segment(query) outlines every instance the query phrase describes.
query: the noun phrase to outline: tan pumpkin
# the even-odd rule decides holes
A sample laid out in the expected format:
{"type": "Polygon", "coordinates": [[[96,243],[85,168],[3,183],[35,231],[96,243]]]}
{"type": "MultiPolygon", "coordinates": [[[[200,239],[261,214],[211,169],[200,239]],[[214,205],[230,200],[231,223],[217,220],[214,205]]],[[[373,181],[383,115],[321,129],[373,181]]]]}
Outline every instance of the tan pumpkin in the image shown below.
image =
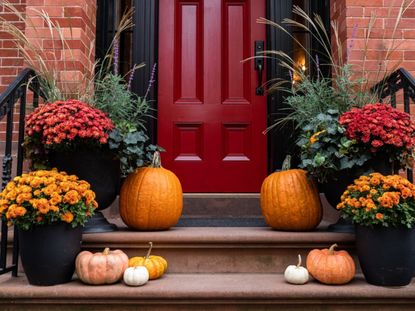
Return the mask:
{"type": "Polygon", "coordinates": [[[76,259],[76,272],[78,276],[84,283],[96,285],[105,284],[111,284],[120,280],[123,276],[124,271],[128,268],[128,256],[123,251],[119,250],[110,251],[110,248],[105,248],[103,252],[93,253],[86,251],[79,253],[76,259]]]}
{"type": "Polygon", "coordinates": [[[314,229],[320,222],[322,218],[322,207],[318,191],[314,182],[308,178],[306,172],[300,169],[289,169],[289,156],[284,162],[282,171],[273,173],[266,178],[263,183],[261,189],[260,202],[263,215],[267,224],[274,229],[296,231],[301,231],[314,229]]]}
{"type": "Polygon", "coordinates": [[[127,226],[134,229],[143,230],[162,230],[167,229],[175,225],[181,216],[183,204],[183,197],[182,188],[179,180],[174,173],[161,167],[160,153],[156,151],[153,157],[153,161],[151,166],[138,169],[127,177],[121,189],[119,200],[119,210],[122,219],[127,226]]]}
{"type": "Polygon", "coordinates": [[[159,256],[150,255],[152,250],[153,244],[152,242],[149,242],[150,246],[146,256],[142,257],[134,257],[130,258],[128,263],[129,267],[145,266],[149,272],[149,279],[152,280],[159,278],[167,271],[168,263],[163,257],[159,256]]]}
{"type": "Polygon", "coordinates": [[[310,274],[317,280],[325,284],[345,284],[351,281],[355,275],[355,264],[351,256],[345,250],[335,251],[334,249],[338,244],[334,244],[328,249],[323,249],[321,250],[317,249],[311,250],[307,257],[306,266],[310,274]]]}

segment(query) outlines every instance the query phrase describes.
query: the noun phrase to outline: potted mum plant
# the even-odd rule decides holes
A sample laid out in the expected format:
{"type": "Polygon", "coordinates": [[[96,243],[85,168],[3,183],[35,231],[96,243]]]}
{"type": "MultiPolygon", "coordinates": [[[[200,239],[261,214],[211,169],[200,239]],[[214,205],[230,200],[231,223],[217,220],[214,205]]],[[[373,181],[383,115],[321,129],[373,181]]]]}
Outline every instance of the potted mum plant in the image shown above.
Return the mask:
{"type": "Polygon", "coordinates": [[[10,181],[0,194],[0,217],[10,225],[16,225],[18,230],[20,254],[23,267],[30,284],[37,285],[51,285],[70,282],[75,268],[75,259],[80,250],[82,231],[82,227],[93,214],[95,209],[98,205],[95,199],[95,194],[90,188],[90,184],[74,175],[70,175],[54,170],[38,170],[16,177],[10,181]]]}
{"type": "Polygon", "coordinates": [[[367,282],[375,285],[390,286],[400,286],[409,284],[414,272],[415,236],[413,228],[415,221],[415,186],[405,178],[398,175],[391,175],[385,176],[379,173],[373,173],[367,176],[362,176],[351,184],[343,194],[340,202],[337,206],[344,218],[351,219],[356,226],[356,237],[357,253],[362,270],[367,282]]]}
{"type": "MultiPolygon", "coordinates": [[[[78,100],[64,100],[42,105],[37,108],[27,117],[26,130],[26,136],[24,145],[27,158],[32,159],[32,169],[56,167],[60,170],[76,175],[90,183],[97,196],[98,211],[108,207],[116,198],[119,186],[120,174],[120,165],[115,153],[110,150],[108,142],[110,132],[115,128],[112,121],[100,110],[78,100]]],[[[113,227],[106,221],[101,212],[97,212],[94,217],[88,224],[85,230],[91,232],[112,231],[113,227]]]]}
{"type": "Polygon", "coordinates": [[[385,174],[389,174],[402,168],[411,167],[414,158],[415,134],[415,126],[409,114],[400,111],[386,104],[377,103],[365,105],[361,108],[353,108],[339,116],[338,111],[330,110],[325,114],[320,114],[306,126],[303,129],[302,135],[298,143],[301,147],[301,166],[319,181],[322,189],[331,205],[336,206],[342,193],[353,180],[363,174],[376,171],[385,174]]]}

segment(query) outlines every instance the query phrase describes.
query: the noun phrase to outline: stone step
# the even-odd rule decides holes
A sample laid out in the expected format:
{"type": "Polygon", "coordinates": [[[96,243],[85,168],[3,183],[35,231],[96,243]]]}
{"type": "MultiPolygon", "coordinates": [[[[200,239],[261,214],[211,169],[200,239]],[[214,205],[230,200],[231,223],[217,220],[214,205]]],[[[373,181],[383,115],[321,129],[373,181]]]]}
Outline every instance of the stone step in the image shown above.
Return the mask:
{"type": "Polygon", "coordinates": [[[334,286],[323,285],[313,280],[305,285],[291,285],[286,283],[281,274],[269,273],[252,273],[238,274],[226,273],[216,274],[168,273],[160,279],[152,281],[141,287],[127,287],[123,283],[101,286],[93,286],[85,285],[76,279],[68,283],[49,287],[31,286],[23,275],[16,278],[6,275],[0,277],[0,309],[9,311],[16,310],[48,310],[52,311],[79,310],[128,310],[271,310],[415,310],[415,281],[406,287],[392,288],[372,286],[365,282],[363,277],[359,275],[348,285],[334,286]]]}
{"type": "Polygon", "coordinates": [[[148,242],[153,241],[153,253],[165,257],[169,263],[169,271],[175,273],[282,273],[287,265],[297,263],[297,254],[301,254],[305,260],[306,256],[311,249],[318,248],[326,248],[336,242],[340,247],[353,253],[354,247],[354,234],[325,232],[324,222],[318,230],[311,232],[289,232],[275,231],[265,227],[176,227],[166,231],[150,232],[139,232],[129,230],[118,223],[120,230],[116,232],[83,235],[83,248],[93,251],[102,251],[106,246],[115,249],[121,249],[126,252],[129,257],[136,256],[144,256],[148,247],[148,242]]]}
{"type": "MultiPolygon", "coordinates": [[[[237,223],[244,227],[255,226],[266,226],[265,222],[263,218],[260,206],[260,195],[257,193],[185,193],[182,215],[180,220],[178,226],[198,226],[207,227],[212,226],[216,227],[221,226],[236,226],[237,223]]],[[[323,219],[332,223],[335,223],[339,217],[337,211],[329,205],[324,195],[320,195],[323,207],[323,219]]],[[[107,218],[119,218],[118,197],[110,207],[104,210],[103,213],[107,218]]]]}

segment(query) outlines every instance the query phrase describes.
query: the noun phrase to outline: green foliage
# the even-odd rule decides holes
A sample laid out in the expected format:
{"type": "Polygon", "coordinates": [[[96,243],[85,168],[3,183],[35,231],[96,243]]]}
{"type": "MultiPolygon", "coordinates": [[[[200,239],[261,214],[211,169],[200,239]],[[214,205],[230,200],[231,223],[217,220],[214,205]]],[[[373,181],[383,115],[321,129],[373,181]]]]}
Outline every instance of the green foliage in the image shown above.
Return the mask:
{"type": "Polygon", "coordinates": [[[339,111],[334,109],[328,109],[326,113],[319,113],[316,117],[311,119],[303,128],[297,144],[301,149],[301,160],[300,167],[306,170],[320,182],[325,182],[330,177],[334,176],[337,171],[349,169],[363,166],[371,157],[369,153],[362,153],[356,141],[347,139],[344,135],[345,130],[338,122],[339,111]]]}
{"type": "Polygon", "coordinates": [[[301,81],[288,88],[283,89],[286,93],[285,103],[288,107],[289,113],[287,117],[282,122],[290,120],[294,121],[296,127],[301,129],[308,124],[312,120],[316,119],[318,115],[326,113],[329,110],[335,110],[340,114],[347,111],[353,107],[361,107],[374,99],[374,95],[369,92],[360,90],[359,84],[365,82],[362,80],[350,80],[351,72],[349,65],[344,65],[339,71],[339,75],[334,78],[324,78],[314,79],[306,74],[302,73],[300,77],[301,81]]]}
{"type": "Polygon", "coordinates": [[[129,91],[122,76],[111,73],[106,73],[103,78],[96,81],[95,92],[91,104],[108,114],[108,115],[113,122],[116,128],[109,136],[109,145],[110,149],[116,150],[120,159],[122,176],[126,176],[137,168],[151,161],[151,156],[149,156],[149,152],[156,149],[156,146],[149,145],[149,138],[146,134],[145,123],[145,118],[150,117],[149,113],[151,109],[146,100],[129,91]]]}

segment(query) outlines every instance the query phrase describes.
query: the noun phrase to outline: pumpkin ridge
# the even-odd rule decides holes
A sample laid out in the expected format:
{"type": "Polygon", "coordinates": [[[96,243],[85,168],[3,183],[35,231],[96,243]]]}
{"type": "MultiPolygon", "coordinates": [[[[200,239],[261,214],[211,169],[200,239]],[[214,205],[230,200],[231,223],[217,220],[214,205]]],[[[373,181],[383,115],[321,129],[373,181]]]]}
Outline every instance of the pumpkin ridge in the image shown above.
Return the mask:
{"type": "MultiPolygon", "coordinates": [[[[142,204],[142,194],[139,193],[141,192],[148,193],[143,191],[142,192],[143,184],[145,179],[148,178],[148,174],[151,173],[151,168],[147,167],[145,169],[144,167],[142,172],[139,176],[138,180],[136,180],[137,186],[131,188],[132,192],[135,188],[137,192],[137,193],[135,197],[134,198],[134,208],[131,210],[133,211],[131,219],[133,219],[134,224],[133,227],[140,226],[139,221],[144,221],[143,216],[141,211],[143,207],[142,204]]],[[[144,209],[147,210],[147,208],[144,209]]],[[[144,222],[147,223],[147,221],[144,222]]]]}

